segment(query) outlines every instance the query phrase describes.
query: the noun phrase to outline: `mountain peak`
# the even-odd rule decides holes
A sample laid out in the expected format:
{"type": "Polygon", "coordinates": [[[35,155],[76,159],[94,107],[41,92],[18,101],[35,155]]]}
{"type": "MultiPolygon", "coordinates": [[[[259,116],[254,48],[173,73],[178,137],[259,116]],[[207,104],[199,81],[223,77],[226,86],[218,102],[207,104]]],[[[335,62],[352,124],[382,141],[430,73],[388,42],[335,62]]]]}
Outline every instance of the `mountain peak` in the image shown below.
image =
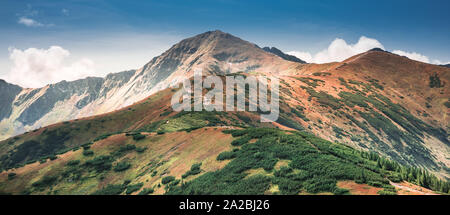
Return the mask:
{"type": "Polygon", "coordinates": [[[219,30],[216,30],[212,31],[208,31],[189,38],[183,40],[177,44],[174,45],[174,47],[187,46],[193,47],[212,44],[215,45],[220,45],[225,44],[228,46],[238,46],[248,44],[254,45],[237,37],[225,32],[219,30]]]}
{"type": "Polygon", "coordinates": [[[277,72],[287,70],[292,62],[289,62],[266,52],[254,44],[219,30],[215,30],[199,34],[195,36],[185,39],[174,45],[160,56],[156,57],[143,67],[139,73],[143,74],[147,74],[151,77],[156,77],[158,83],[172,75],[184,76],[193,71],[194,68],[201,68],[205,72],[209,72],[215,74],[223,74],[237,72],[247,72],[264,68],[270,72],[277,72]]]}
{"type": "Polygon", "coordinates": [[[218,36],[218,37],[220,36],[231,35],[231,34],[224,32],[220,30],[212,30],[214,31],[209,31],[196,35],[195,37],[211,36],[218,36]]]}
{"type": "Polygon", "coordinates": [[[389,52],[387,51],[386,51],[380,48],[373,48],[369,50],[369,52],[374,51],[385,52],[389,52]]]}

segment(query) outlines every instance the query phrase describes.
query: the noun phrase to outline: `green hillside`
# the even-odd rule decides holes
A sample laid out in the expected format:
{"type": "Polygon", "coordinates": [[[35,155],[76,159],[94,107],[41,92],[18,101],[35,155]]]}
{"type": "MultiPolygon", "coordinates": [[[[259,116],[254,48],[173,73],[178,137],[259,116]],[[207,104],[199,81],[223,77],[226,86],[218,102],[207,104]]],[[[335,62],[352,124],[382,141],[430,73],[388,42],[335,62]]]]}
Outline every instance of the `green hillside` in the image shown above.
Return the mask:
{"type": "Polygon", "coordinates": [[[442,182],[435,177],[421,170],[405,167],[371,153],[362,152],[338,143],[332,143],[303,132],[287,131],[271,128],[252,128],[232,130],[221,127],[204,127],[186,131],[178,131],[162,133],[132,132],[118,134],[109,136],[60,155],[41,163],[35,163],[0,174],[0,189],[1,193],[24,194],[198,194],[323,194],[351,194],[349,190],[337,186],[337,182],[349,180],[372,187],[380,187],[378,194],[397,194],[396,188],[389,183],[407,181],[443,193],[449,193],[449,183],[442,182]]]}

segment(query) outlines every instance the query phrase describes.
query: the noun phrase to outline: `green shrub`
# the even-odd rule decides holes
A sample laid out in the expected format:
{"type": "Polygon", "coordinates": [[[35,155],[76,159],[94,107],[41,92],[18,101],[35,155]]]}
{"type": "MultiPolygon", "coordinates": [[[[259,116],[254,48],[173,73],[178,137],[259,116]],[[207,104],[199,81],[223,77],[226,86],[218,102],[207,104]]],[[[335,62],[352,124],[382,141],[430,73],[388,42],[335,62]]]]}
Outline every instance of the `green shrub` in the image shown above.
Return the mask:
{"type": "Polygon", "coordinates": [[[83,153],[84,156],[93,156],[94,154],[94,152],[93,151],[89,149],[90,150],[84,150],[83,153]]]}
{"type": "Polygon", "coordinates": [[[201,168],[202,163],[196,163],[191,166],[190,170],[186,172],[186,173],[182,175],[182,178],[186,178],[191,175],[196,175],[200,173],[201,171],[200,166],[201,168]]]}
{"type": "Polygon", "coordinates": [[[146,138],[146,136],[141,134],[142,133],[135,133],[137,134],[133,134],[133,140],[138,141],[146,138]]]}
{"type": "Polygon", "coordinates": [[[162,184],[167,184],[175,180],[175,177],[173,176],[165,176],[167,177],[163,177],[161,181],[162,184]]]}
{"type": "Polygon", "coordinates": [[[136,152],[141,153],[142,153],[146,150],[148,149],[145,147],[137,147],[136,150],[136,152]]]}
{"type": "Polygon", "coordinates": [[[311,75],[318,76],[328,76],[332,74],[328,72],[327,72],[315,72],[311,75]]]}
{"type": "Polygon", "coordinates": [[[110,170],[112,166],[112,162],[115,160],[110,156],[107,156],[103,155],[101,156],[96,157],[93,159],[89,160],[84,163],[84,166],[87,167],[88,170],[94,170],[99,173],[101,172],[110,170]]]}
{"type": "Polygon", "coordinates": [[[316,98],[317,102],[321,104],[320,105],[325,107],[329,107],[335,110],[340,109],[342,106],[339,99],[335,98],[334,96],[330,95],[323,91],[318,92],[314,90],[314,89],[310,87],[305,87],[307,88],[304,88],[310,95],[312,98],[316,98]]]}
{"type": "Polygon", "coordinates": [[[231,144],[231,145],[236,146],[240,146],[249,142],[252,139],[248,136],[245,136],[241,137],[232,141],[231,144]]]}
{"type": "Polygon", "coordinates": [[[301,81],[306,84],[314,88],[318,86],[320,85],[317,83],[324,83],[324,81],[319,79],[315,79],[307,77],[297,77],[296,79],[301,81]]]}
{"type": "Polygon", "coordinates": [[[306,122],[311,121],[305,116],[304,112],[304,108],[301,106],[297,106],[294,110],[294,108],[291,109],[291,113],[295,114],[296,116],[300,118],[306,122]]]}
{"type": "Polygon", "coordinates": [[[154,190],[153,188],[144,188],[141,192],[140,191],[138,195],[146,195],[151,194],[155,191],[154,190]]]}
{"type": "Polygon", "coordinates": [[[447,101],[443,104],[448,108],[450,108],[450,99],[449,101],[447,101]]]}
{"type": "Polygon", "coordinates": [[[438,75],[437,74],[436,72],[434,75],[430,75],[429,78],[429,84],[430,88],[440,88],[444,86],[444,85],[441,81],[438,75]]]}
{"type": "Polygon", "coordinates": [[[91,145],[91,143],[85,143],[87,144],[83,144],[82,147],[85,151],[86,150],[90,149],[91,145]]]}
{"type": "Polygon", "coordinates": [[[397,195],[397,193],[395,192],[383,190],[379,190],[377,193],[380,195],[397,195]]]}
{"type": "Polygon", "coordinates": [[[143,185],[143,183],[136,183],[138,184],[133,184],[127,185],[126,194],[128,195],[139,190],[143,185]]]}
{"type": "Polygon", "coordinates": [[[289,195],[296,195],[299,193],[302,186],[302,182],[296,180],[292,180],[288,178],[282,177],[278,177],[273,181],[279,186],[279,190],[280,190],[282,194],[289,195]]]}
{"type": "Polygon", "coordinates": [[[114,168],[114,171],[117,172],[125,171],[126,170],[130,168],[131,166],[131,164],[127,162],[119,162],[119,164],[118,162],[114,168]]]}
{"type": "Polygon", "coordinates": [[[333,125],[332,127],[333,131],[334,133],[335,131],[335,136],[340,139],[344,136],[346,136],[348,135],[344,133],[346,132],[342,129],[338,127],[333,125]]]}
{"type": "Polygon", "coordinates": [[[232,159],[236,157],[236,153],[232,151],[225,151],[227,152],[223,152],[218,155],[217,160],[219,161],[232,159]]]}
{"type": "Polygon", "coordinates": [[[166,116],[170,114],[171,113],[173,112],[171,110],[167,110],[169,111],[166,111],[160,114],[160,116],[166,116]]]}
{"type": "Polygon", "coordinates": [[[39,180],[33,183],[32,184],[33,187],[43,188],[48,187],[52,185],[57,182],[58,177],[56,176],[50,176],[46,175],[39,180]]]}
{"type": "Polygon", "coordinates": [[[174,180],[168,184],[167,183],[167,188],[170,189],[176,186],[180,183],[181,180],[179,179],[175,179],[177,180],[174,180]]]}
{"type": "Polygon", "coordinates": [[[382,183],[375,181],[370,181],[369,180],[368,185],[375,187],[382,187],[383,186],[382,183]]]}
{"type": "Polygon", "coordinates": [[[291,118],[281,115],[276,122],[281,124],[282,125],[298,130],[304,130],[303,126],[299,123],[297,121],[293,120],[291,118]]]}
{"type": "Polygon", "coordinates": [[[286,177],[289,173],[293,172],[293,169],[289,167],[283,166],[278,170],[274,172],[274,175],[277,177],[286,177]]]}
{"type": "Polygon", "coordinates": [[[375,87],[381,90],[384,90],[384,87],[383,86],[379,84],[379,80],[374,79],[370,79],[369,82],[375,87]]]}
{"type": "Polygon", "coordinates": [[[12,172],[13,173],[8,173],[8,180],[12,180],[16,177],[16,173],[12,172]]]}
{"type": "Polygon", "coordinates": [[[333,190],[333,194],[338,195],[340,195],[349,194],[349,190],[341,188],[337,188],[333,190]]]}
{"type": "Polygon", "coordinates": [[[80,162],[80,160],[72,160],[68,162],[67,165],[70,166],[75,166],[79,164],[80,162]]]}
{"type": "Polygon", "coordinates": [[[41,158],[39,161],[40,164],[43,164],[47,162],[47,158],[41,158]]]}
{"type": "Polygon", "coordinates": [[[127,144],[123,146],[122,145],[119,149],[119,152],[124,153],[122,152],[127,152],[133,150],[137,149],[135,148],[137,147],[133,144],[127,144]]]}
{"type": "Polygon", "coordinates": [[[396,173],[391,173],[393,174],[388,175],[388,179],[391,181],[396,183],[401,182],[403,181],[400,175],[396,173]]]}

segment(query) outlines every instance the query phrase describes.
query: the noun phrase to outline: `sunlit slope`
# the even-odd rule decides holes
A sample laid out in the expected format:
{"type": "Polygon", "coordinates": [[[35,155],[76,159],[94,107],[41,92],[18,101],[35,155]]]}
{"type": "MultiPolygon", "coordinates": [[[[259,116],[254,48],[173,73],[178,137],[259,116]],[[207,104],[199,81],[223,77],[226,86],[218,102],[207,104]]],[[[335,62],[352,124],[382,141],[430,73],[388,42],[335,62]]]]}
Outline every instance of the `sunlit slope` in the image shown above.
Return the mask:
{"type": "MultiPolygon", "coordinates": [[[[22,194],[197,194],[383,194],[406,194],[398,183],[404,184],[408,181],[433,189],[448,192],[448,185],[438,180],[433,176],[416,169],[407,168],[373,154],[358,151],[338,143],[332,143],[305,133],[266,128],[256,128],[233,130],[221,127],[205,127],[189,131],[161,133],[135,132],[112,135],[42,162],[38,162],[5,172],[0,173],[0,189],[1,193],[22,194]],[[366,187],[371,193],[361,193],[356,186],[366,187]]],[[[428,194],[436,193],[428,190],[428,194]]]]}
{"type": "Polygon", "coordinates": [[[438,173],[447,178],[450,172],[450,143],[448,137],[449,126],[448,111],[450,106],[449,91],[450,70],[446,68],[414,61],[404,57],[381,51],[370,51],[351,58],[343,62],[324,65],[309,64],[302,66],[299,72],[289,77],[284,77],[281,82],[281,90],[282,100],[293,109],[285,109],[284,115],[298,122],[308,131],[328,140],[338,141],[362,149],[379,152],[386,156],[408,165],[420,166],[438,173]]]}

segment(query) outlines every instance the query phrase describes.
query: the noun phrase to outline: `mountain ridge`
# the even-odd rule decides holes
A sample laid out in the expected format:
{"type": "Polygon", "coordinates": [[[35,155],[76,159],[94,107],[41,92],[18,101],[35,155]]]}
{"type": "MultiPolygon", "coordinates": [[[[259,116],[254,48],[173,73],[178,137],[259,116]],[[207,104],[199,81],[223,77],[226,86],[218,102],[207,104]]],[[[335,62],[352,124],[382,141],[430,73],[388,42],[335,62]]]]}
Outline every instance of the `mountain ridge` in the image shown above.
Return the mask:
{"type": "Polygon", "coordinates": [[[305,64],[306,62],[300,59],[295,56],[287,54],[283,52],[275,47],[265,47],[262,49],[268,52],[272,53],[286,60],[295,62],[305,64]]]}
{"type": "MultiPolygon", "coordinates": [[[[181,41],[159,56],[152,59],[140,69],[119,75],[111,75],[109,84],[103,84],[100,90],[101,98],[87,94],[66,98],[66,106],[49,110],[45,117],[55,122],[98,115],[104,117],[115,110],[128,112],[125,106],[133,109],[132,104],[144,103],[148,96],[163,91],[170,85],[176,83],[185,77],[190,77],[196,68],[203,69],[205,74],[232,75],[229,73],[274,75],[280,78],[281,113],[278,121],[269,125],[255,122],[255,113],[236,114],[231,117],[247,126],[274,126],[286,129],[307,131],[327,140],[341,142],[356,148],[377,152],[406,165],[413,165],[428,169],[444,177],[449,177],[450,161],[446,156],[450,150],[448,138],[448,102],[450,73],[448,68],[419,62],[384,51],[372,50],[353,56],[341,62],[322,64],[303,64],[287,61],[276,55],[269,53],[249,42],[219,31],[211,31],[181,41]],[[69,112],[75,108],[76,113],[69,112]]],[[[27,91],[21,98],[29,97],[28,103],[33,103],[52,87],[48,86],[44,89],[27,91]]],[[[163,110],[152,110],[151,116],[163,120],[165,115],[172,117],[172,113],[167,105],[163,110]]],[[[155,122],[147,118],[143,121],[133,121],[133,126],[125,128],[139,128],[155,122]]],[[[115,127],[111,130],[102,130],[102,132],[116,132],[120,129],[115,127]]],[[[39,133],[46,129],[38,129],[39,133]]]]}
{"type": "Polygon", "coordinates": [[[60,82],[36,89],[23,89],[11,106],[11,114],[4,114],[4,120],[0,122],[0,139],[2,139],[57,122],[109,112],[132,104],[141,100],[154,93],[180,81],[185,77],[192,76],[195,68],[203,69],[205,74],[220,74],[224,71],[230,73],[241,71],[282,72],[293,68],[293,65],[265,52],[253,44],[223,32],[216,30],[197,35],[183,40],[173,46],[159,56],[155,57],[139,69],[116,73],[112,73],[103,78],[91,77],[70,82],[60,82]],[[93,82],[94,88],[82,84],[86,82],[93,82]],[[21,100],[28,98],[26,102],[21,100]],[[79,87],[84,85],[84,89],[79,87]]]}

